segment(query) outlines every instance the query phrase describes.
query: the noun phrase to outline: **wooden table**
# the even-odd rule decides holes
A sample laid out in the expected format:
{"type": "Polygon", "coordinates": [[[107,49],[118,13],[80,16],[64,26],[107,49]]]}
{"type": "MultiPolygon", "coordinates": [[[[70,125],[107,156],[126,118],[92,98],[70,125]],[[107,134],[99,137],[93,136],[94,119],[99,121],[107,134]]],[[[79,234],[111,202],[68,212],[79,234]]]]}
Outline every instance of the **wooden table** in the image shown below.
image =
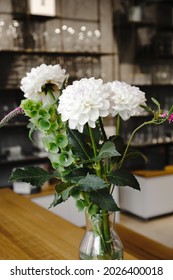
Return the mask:
{"type": "MultiPolygon", "coordinates": [[[[0,259],[9,260],[25,260],[29,259],[36,260],[55,260],[59,259],[76,260],[78,259],[78,250],[81,239],[84,233],[84,229],[78,227],[68,222],[47,210],[33,203],[30,199],[15,193],[9,189],[5,188],[0,190],[0,259]]],[[[125,252],[125,259],[137,259],[133,256],[125,252]]]]}
{"type": "Polygon", "coordinates": [[[138,259],[157,260],[161,259],[168,260],[173,260],[173,214],[168,215],[147,220],[142,219],[130,214],[125,213],[121,213],[120,218],[120,222],[116,226],[117,231],[121,237],[121,239],[125,247],[128,252],[132,252],[138,259]]]}

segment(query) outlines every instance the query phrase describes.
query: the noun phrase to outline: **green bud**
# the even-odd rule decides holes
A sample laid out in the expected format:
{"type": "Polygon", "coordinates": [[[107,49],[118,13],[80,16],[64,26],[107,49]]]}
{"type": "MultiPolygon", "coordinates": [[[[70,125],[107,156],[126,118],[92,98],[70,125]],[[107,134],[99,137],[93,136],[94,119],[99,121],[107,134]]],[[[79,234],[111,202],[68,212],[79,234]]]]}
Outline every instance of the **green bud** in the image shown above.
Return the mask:
{"type": "Polygon", "coordinates": [[[73,159],[69,152],[64,151],[64,152],[61,153],[59,157],[59,161],[60,165],[64,166],[65,167],[69,166],[73,161],[73,159]]]}
{"type": "Polygon", "coordinates": [[[50,115],[48,111],[44,109],[40,109],[38,113],[40,117],[41,116],[43,118],[48,120],[50,117],[50,115]]]}
{"type": "Polygon", "coordinates": [[[51,125],[49,121],[42,119],[40,119],[38,123],[38,127],[39,126],[41,130],[46,131],[50,129],[51,125]]]}
{"type": "Polygon", "coordinates": [[[59,149],[56,144],[57,143],[51,142],[48,144],[48,151],[52,153],[56,153],[60,150],[59,149]]]}
{"type": "Polygon", "coordinates": [[[56,144],[61,148],[63,148],[67,146],[68,144],[68,140],[66,136],[62,134],[58,134],[55,139],[56,144]]]}
{"type": "Polygon", "coordinates": [[[48,113],[51,115],[49,116],[53,116],[55,113],[55,109],[52,105],[49,109],[48,107],[48,113]]]}
{"type": "MultiPolygon", "coordinates": [[[[53,138],[51,137],[46,137],[42,138],[42,141],[46,151],[51,153],[55,154],[59,152],[59,149],[56,143],[55,143],[53,138]]],[[[57,155],[56,157],[56,162],[57,160],[57,155]]]]}
{"type": "Polygon", "coordinates": [[[58,130],[59,126],[57,122],[58,121],[56,121],[52,123],[51,121],[51,125],[50,129],[55,132],[56,131],[58,130]]]}

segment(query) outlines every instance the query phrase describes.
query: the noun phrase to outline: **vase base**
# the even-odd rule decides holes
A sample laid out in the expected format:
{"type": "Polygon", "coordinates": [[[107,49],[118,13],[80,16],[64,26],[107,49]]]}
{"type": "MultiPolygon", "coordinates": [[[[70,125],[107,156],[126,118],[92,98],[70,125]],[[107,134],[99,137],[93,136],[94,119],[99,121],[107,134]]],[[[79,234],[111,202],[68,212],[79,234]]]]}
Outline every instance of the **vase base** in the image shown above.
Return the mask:
{"type": "Polygon", "coordinates": [[[121,250],[116,253],[114,253],[114,255],[110,257],[110,256],[101,255],[91,256],[84,253],[80,252],[80,260],[123,260],[122,252],[121,250]]]}

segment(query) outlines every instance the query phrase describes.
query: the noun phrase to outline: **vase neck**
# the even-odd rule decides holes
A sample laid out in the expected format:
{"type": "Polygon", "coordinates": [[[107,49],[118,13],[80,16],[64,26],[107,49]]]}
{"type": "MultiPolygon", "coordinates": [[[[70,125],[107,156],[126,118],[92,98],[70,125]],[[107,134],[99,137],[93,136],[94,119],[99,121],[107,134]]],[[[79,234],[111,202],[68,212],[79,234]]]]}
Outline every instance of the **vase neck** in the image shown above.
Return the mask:
{"type": "Polygon", "coordinates": [[[98,213],[94,215],[89,215],[87,210],[85,211],[86,225],[86,230],[93,230],[93,226],[96,226],[100,224],[104,217],[105,218],[109,220],[109,227],[110,229],[114,227],[115,219],[115,212],[109,212],[102,210],[98,213]]]}

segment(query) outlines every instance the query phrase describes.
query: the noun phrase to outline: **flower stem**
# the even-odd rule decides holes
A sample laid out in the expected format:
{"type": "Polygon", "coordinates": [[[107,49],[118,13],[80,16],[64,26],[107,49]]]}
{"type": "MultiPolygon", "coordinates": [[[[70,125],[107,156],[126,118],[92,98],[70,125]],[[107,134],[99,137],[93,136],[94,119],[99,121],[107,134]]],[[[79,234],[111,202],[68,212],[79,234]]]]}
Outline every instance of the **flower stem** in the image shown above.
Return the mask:
{"type": "Polygon", "coordinates": [[[122,165],[128,150],[131,142],[136,132],[143,127],[150,124],[153,124],[153,119],[147,122],[145,122],[139,126],[133,131],[127,144],[126,148],[120,161],[118,165],[118,169],[121,168],[122,165]]]}
{"type": "Polygon", "coordinates": [[[117,116],[116,129],[116,135],[119,136],[120,132],[120,123],[121,121],[119,113],[117,116]]]}
{"type": "Polygon", "coordinates": [[[107,211],[103,209],[102,212],[103,229],[104,240],[106,249],[108,254],[111,255],[111,237],[110,230],[109,219],[109,215],[108,211],[107,211]]]}
{"type": "MultiPolygon", "coordinates": [[[[92,129],[88,124],[88,127],[89,131],[92,144],[94,155],[94,157],[97,157],[97,148],[94,137],[92,129]]],[[[97,162],[96,165],[97,168],[96,169],[97,174],[100,178],[101,176],[101,167],[100,162],[97,162]]]]}

